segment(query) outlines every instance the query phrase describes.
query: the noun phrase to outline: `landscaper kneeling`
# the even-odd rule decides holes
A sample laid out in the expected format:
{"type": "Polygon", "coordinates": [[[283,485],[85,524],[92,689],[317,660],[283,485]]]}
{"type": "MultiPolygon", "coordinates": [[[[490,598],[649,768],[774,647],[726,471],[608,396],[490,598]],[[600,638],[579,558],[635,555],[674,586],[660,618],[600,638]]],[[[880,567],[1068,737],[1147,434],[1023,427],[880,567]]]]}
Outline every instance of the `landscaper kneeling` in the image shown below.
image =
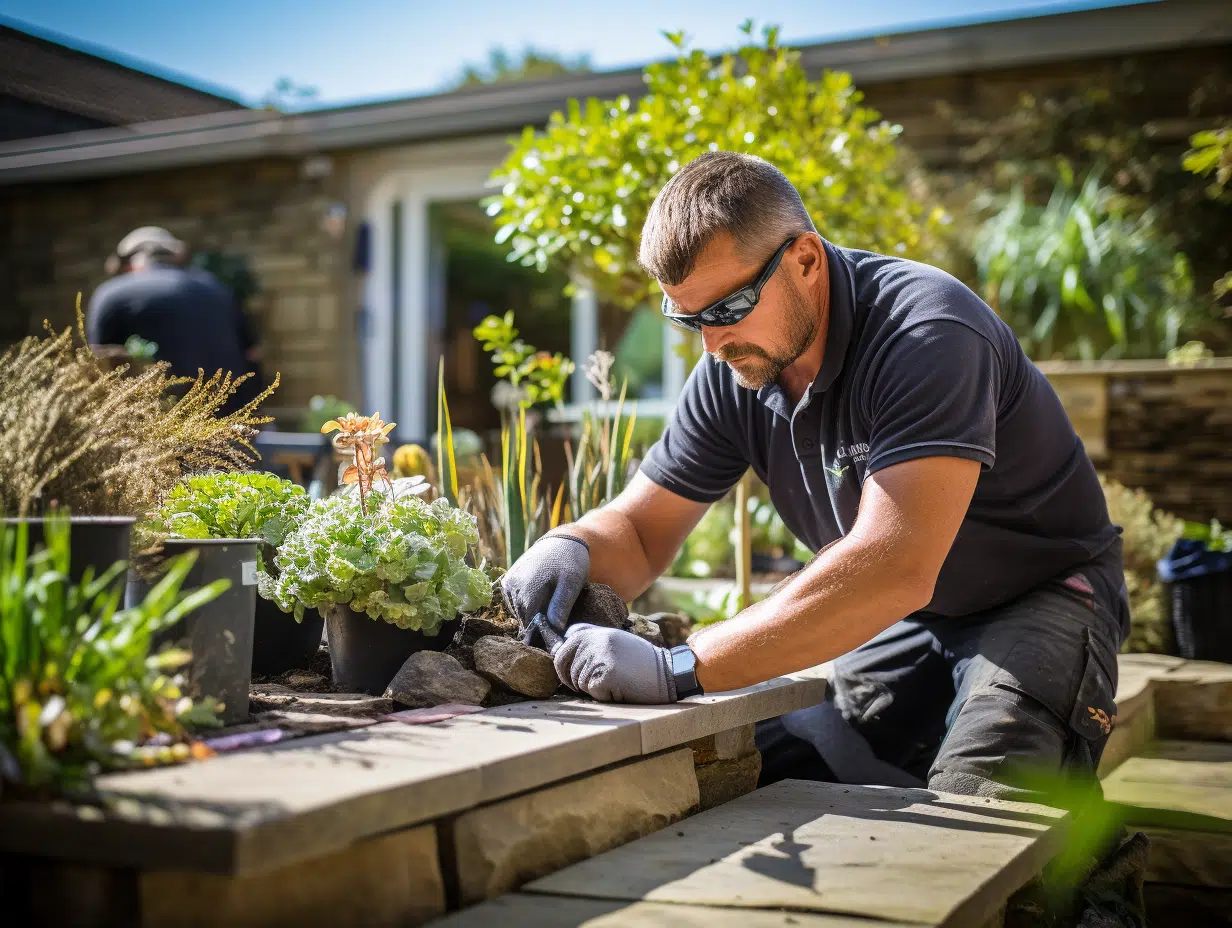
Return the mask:
{"type": "Polygon", "coordinates": [[[553,656],[563,682],[600,700],[651,704],[743,687],[835,659],[830,695],[824,703],[759,725],[764,782],[790,777],[929,788],[954,793],[1015,798],[1016,770],[1092,775],[1115,718],[1116,653],[1128,623],[1118,530],[1111,524],[1094,468],[1049,383],[1024,354],[1010,328],[964,285],[939,269],[900,258],[846,249],[822,239],[787,177],[765,160],[718,151],[689,163],[660,192],[643,227],[639,263],[664,289],[663,315],[701,336],[707,353],[692,372],[667,428],[624,493],[612,503],[546,535],[517,562],[501,583],[508,606],[525,625],[541,612],[564,639],[553,656]],[[772,595],[669,652],[624,631],[581,624],[566,627],[573,603],[587,581],[607,583],[630,602],[666,569],[707,508],[730,490],[750,465],[765,484],[786,526],[818,555],[772,595]]]}

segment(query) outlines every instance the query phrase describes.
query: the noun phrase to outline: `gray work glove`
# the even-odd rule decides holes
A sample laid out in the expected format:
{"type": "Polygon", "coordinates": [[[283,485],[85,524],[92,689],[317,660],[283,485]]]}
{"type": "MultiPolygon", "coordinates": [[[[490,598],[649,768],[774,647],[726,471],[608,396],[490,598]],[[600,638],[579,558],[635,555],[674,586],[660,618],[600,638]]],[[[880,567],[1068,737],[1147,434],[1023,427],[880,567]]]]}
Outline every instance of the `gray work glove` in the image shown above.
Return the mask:
{"type": "Polygon", "coordinates": [[[583,540],[564,534],[553,534],[541,538],[521,556],[499,582],[506,609],[525,628],[542,612],[550,625],[560,633],[564,632],[574,605],[589,577],[590,558],[589,547],[583,540]]]}
{"type": "Polygon", "coordinates": [[[626,631],[580,623],[568,627],[563,640],[553,651],[555,669],[560,680],[575,691],[584,693],[599,701],[647,704],[664,704],[677,702],[670,652],[626,631]]]}

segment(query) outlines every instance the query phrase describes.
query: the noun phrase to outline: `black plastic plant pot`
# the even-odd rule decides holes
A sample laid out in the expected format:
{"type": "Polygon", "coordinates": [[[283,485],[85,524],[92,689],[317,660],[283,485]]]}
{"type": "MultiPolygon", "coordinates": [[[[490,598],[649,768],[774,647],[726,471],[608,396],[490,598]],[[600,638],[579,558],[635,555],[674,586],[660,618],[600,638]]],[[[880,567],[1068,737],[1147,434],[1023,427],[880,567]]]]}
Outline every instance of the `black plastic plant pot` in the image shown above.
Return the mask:
{"type": "MultiPolygon", "coordinates": [[[[257,539],[172,539],[162,543],[168,558],[197,549],[198,558],[181,589],[186,592],[224,578],[231,581],[230,587],[211,602],[194,610],[175,625],[161,633],[155,642],[155,649],[169,643],[191,650],[192,660],[187,670],[188,694],[195,699],[213,697],[226,705],[220,716],[225,724],[247,720],[251,674],[256,599],[257,539]]],[[[130,570],[125,604],[131,607],[140,603],[159,578],[145,579],[130,570]]]]}
{"type": "MultiPolygon", "coordinates": [[[[124,516],[72,516],[70,520],[70,579],[75,583],[80,581],[87,567],[92,567],[95,577],[104,572],[116,562],[129,560],[130,536],[136,518],[124,516]]],[[[3,518],[2,523],[14,526],[24,521],[28,526],[28,542],[31,552],[35,545],[43,543],[45,519],[41,518],[3,518]]]]}
{"type": "Polygon", "coordinates": [[[316,609],[305,610],[302,621],[297,623],[294,616],[280,610],[277,605],[258,596],[256,600],[252,659],[252,676],[277,676],[290,670],[307,668],[322,643],[324,620],[316,609]]]}
{"type": "Polygon", "coordinates": [[[382,695],[396,674],[411,655],[420,651],[441,651],[448,647],[459,625],[459,620],[444,623],[435,636],[400,628],[383,620],[370,618],[364,613],[356,613],[347,606],[336,604],[331,607],[323,607],[333,680],[336,685],[352,692],[360,692],[376,696],[382,695]]]}

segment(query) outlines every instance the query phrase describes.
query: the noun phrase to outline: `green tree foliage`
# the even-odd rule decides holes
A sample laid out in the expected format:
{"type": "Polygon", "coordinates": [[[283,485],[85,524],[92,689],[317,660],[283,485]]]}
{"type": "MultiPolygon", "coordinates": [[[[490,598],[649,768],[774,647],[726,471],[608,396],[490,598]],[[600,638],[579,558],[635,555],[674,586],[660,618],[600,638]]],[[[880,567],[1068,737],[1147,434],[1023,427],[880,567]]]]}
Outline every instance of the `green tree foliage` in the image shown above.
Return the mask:
{"type": "MultiPolygon", "coordinates": [[[[495,176],[505,182],[500,194],[489,200],[488,210],[499,225],[498,241],[510,243],[510,260],[544,269],[554,260],[591,278],[600,297],[630,308],[645,302],[652,287],[636,265],[637,242],[648,208],[663,185],[686,163],[709,150],[731,150],[759,155],[776,164],[796,186],[820,231],[845,245],[921,257],[931,223],[941,220],[940,210],[928,215],[908,188],[906,167],[896,143],[900,131],[862,103],[862,96],[845,72],[828,72],[810,81],[796,52],[778,45],[776,28],[766,28],[761,42],[750,41],[735,51],[716,56],[688,48],[682,33],[667,36],[680,52],[676,59],[645,68],[646,94],[635,103],[631,99],[570,101],[567,112],[554,114],[543,132],[528,126],[495,176]]],[[[751,22],[741,28],[751,37],[751,22]]]]}
{"type": "Polygon", "coordinates": [[[487,62],[483,65],[467,64],[451,83],[451,89],[460,89],[488,84],[540,79],[555,77],[570,73],[587,72],[591,70],[590,56],[582,55],[570,58],[529,46],[516,56],[501,46],[490,49],[487,62]]]}
{"type": "MultiPolygon", "coordinates": [[[[1191,147],[1181,163],[1184,169],[1199,176],[1212,178],[1206,190],[1210,200],[1226,203],[1232,202],[1232,193],[1229,189],[1229,183],[1232,179],[1232,125],[1226,125],[1220,128],[1195,133],[1190,139],[1191,147]]],[[[1221,299],[1232,293],[1232,270],[1213,283],[1213,291],[1216,298],[1221,299]]]]}
{"type": "Polygon", "coordinates": [[[1179,334],[1203,316],[1203,306],[1194,300],[1189,263],[1157,224],[1154,211],[1136,214],[1119,204],[1114,190],[1101,184],[1099,175],[1091,172],[1079,186],[1063,175],[1045,206],[1032,204],[1019,184],[1002,210],[984,225],[975,241],[976,260],[989,302],[1014,328],[1027,353],[1035,359],[1161,357],[1177,346],[1179,334]]]}

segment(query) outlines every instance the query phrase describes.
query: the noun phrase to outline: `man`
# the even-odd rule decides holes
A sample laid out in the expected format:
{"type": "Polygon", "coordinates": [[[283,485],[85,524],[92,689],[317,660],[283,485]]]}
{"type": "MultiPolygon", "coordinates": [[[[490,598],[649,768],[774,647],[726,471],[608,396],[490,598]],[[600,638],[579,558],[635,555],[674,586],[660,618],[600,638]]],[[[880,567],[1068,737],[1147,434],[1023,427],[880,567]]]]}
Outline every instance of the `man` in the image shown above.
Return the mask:
{"type": "MultiPolygon", "coordinates": [[[[87,338],[90,345],[123,345],[132,335],[157,344],[157,360],[167,362],[174,376],[195,378],[200,370],[208,377],[220,370],[239,376],[254,369],[251,360],[252,340],[248,326],[230,291],[208,272],[183,266],[188,254],[185,244],[160,227],[142,227],[125,236],[109,262],[116,275],[98,287],[91,300],[86,316],[87,338]]],[[[222,411],[223,415],[239,408],[261,393],[259,378],[254,376],[241,384],[222,411]]]]}
{"type": "Polygon", "coordinates": [[[725,495],[750,465],[763,481],[788,528],[819,554],[767,598],[669,652],[628,633],[582,624],[569,626],[554,653],[558,675],[572,688],[602,700],[663,704],[694,693],[732,690],[835,659],[831,696],[822,705],[758,726],[766,783],[785,776],[929,787],[950,792],[1004,797],[1024,769],[1093,771],[1114,718],[1115,655],[1127,624],[1118,532],[1111,524],[1094,469],[1048,382],[1024,355],[1011,330],[964,285],[940,270],[906,260],[838,247],[820,238],[795,189],[771,163],[721,151],[689,163],[659,194],[644,225],[638,260],[664,291],[663,312],[673,322],[701,333],[706,354],[692,373],[664,434],[624,493],[610,504],[542,538],[502,579],[504,598],[523,623],[541,613],[560,632],[585,581],[606,582],[629,602],[663,572],[709,505],[725,495]]]}

